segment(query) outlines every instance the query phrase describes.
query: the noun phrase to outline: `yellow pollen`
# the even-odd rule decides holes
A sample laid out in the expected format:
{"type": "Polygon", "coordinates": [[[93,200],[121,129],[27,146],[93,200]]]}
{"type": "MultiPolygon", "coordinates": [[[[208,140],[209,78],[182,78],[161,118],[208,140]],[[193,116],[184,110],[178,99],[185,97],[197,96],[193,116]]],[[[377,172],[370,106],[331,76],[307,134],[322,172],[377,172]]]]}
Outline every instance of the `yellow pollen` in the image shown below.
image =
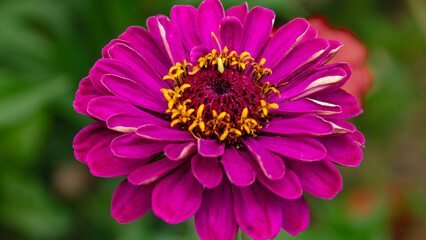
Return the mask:
{"type": "MultiPolygon", "coordinates": [[[[273,73],[270,69],[262,67],[266,64],[266,59],[261,59],[259,63],[256,63],[249,53],[245,52],[238,54],[234,51],[229,52],[228,48],[225,46],[223,50],[219,49],[219,52],[215,49],[210,53],[198,59],[198,65],[194,65],[184,60],[169,69],[168,75],[164,76],[163,79],[173,81],[174,85],[173,89],[160,89],[168,103],[168,109],[165,111],[170,114],[172,128],[178,124],[184,129],[192,133],[195,138],[211,138],[216,139],[220,142],[226,142],[230,144],[237,142],[239,138],[246,135],[255,136],[262,127],[261,122],[269,121],[267,118],[269,110],[278,108],[278,104],[274,103],[270,104],[266,101],[271,93],[276,93],[281,98],[280,92],[276,89],[276,85],[260,81],[266,76],[273,73]],[[231,121],[231,115],[226,112],[219,113],[212,109],[210,113],[205,113],[205,106],[203,103],[195,109],[190,99],[184,99],[184,92],[191,88],[191,84],[185,83],[186,78],[211,67],[224,74],[225,68],[237,70],[241,74],[245,74],[247,69],[252,69],[252,80],[257,83],[260,90],[261,102],[243,109],[240,116],[232,116],[238,118],[231,121]],[[253,116],[250,114],[254,112],[253,116]]],[[[221,49],[220,43],[216,35],[212,32],[212,36],[215,40],[221,49]]]]}

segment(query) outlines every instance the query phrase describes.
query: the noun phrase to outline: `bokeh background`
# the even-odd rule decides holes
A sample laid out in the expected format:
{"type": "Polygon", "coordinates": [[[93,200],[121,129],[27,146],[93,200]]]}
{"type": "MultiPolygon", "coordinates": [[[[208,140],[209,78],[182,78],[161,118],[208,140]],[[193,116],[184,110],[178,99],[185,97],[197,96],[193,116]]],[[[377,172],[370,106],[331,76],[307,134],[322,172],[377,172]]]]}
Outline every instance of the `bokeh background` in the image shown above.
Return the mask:
{"type": "MultiPolygon", "coordinates": [[[[101,57],[101,48],[131,25],[145,26],[146,17],[158,14],[168,15],[171,7],[176,4],[198,5],[201,1],[137,0],[0,0],[0,239],[111,239],[128,240],[139,239],[162,240],[197,239],[193,224],[189,221],[176,225],[169,225],[154,217],[151,212],[137,221],[122,226],[110,216],[110,199],[115,188],[122,179],[104,179],[91,176],[88,168],[73,158],[72,139],[78,131],[92,121],[88,118],[75,113],[72,104],[80,79],[86,76],[96,60],[101,57]]],[[[340,168],[344,182],[343,191],[333,200],[316,199],[306,195],[311,211],[311,222],[308,230],[293,238],[283,231],[276,239],[375,239],[426,240],[426,4],[426,0],[249,0],[249,7],[260,5],[274,10],[277,15],[276,26],[281,25],[295,17],[325,16],[333,26],[350,29],[368,47],[369,55],[367,63],[375,82],[365,96],[364,113],[353,120],[367,138],[363,161],[358,168],[340,168]]],[[[225,9],[244,1],[223,1],[225,9]]]]}

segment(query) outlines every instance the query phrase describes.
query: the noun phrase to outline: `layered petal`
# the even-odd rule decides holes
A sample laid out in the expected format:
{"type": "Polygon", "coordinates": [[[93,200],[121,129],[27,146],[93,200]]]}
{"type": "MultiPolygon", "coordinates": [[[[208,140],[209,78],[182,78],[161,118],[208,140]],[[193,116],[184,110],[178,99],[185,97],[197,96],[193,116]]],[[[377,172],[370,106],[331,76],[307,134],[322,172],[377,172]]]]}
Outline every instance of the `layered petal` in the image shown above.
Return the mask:
{"type": "Polygon", "coordinates": [[[342,181],[341,176],[339,172],[336,168],[329,160],[324,159],[320,161],[306,163],[302,162],[292,161],[286,161],[286,165],[296,173],[302,185],[303,190],[317,197],[328,199],[333,198],[342,188],[342,181]]]}
{"type": "Polygon", "coordinates": [[[117,188],[114,193],[112,198],[111,207],[111,214],[118,222],[123,223],[127,223],[136,220],[147,213],[151,208],[151,195],[154,185],[155,184],[138,186],[131,184],[125,179],[117,188]]]}
{"type": "Polygon", "coordinates": [[[158,141],[182,142],[193,140],[194,138],[190,132],[178,130],[170,127],[167,127],[159,126],[155,124],[147,124],[140,127],[136,130],[136,134],[142,138],[147,140],[158,141]]]}
{"type": "Polygon", "coordinates": [[[243,23],[247,14],[248,10],[248,6],[247,2],[246,2],[239,6],[232,7],[225,11],[225,16],[231,16],[235,17],[239,19],[241,23],[243,23]]]}
{"type": "Polygon", "coordinates": [[[257,178],[261,184],[278,196],[282,198],[289,199],[295,199],[299,198],[302,194],[302,187],[300,182],[296,174],[290,169],[286,169],[286,173],[281,179],[277,180],[271,180],[267,178],[261,174],[257,174],[257,178]]]}
{"type": "Polygon", "coordinates": [[[221,19],[224,17],[224,10],[222,5],[219,0],[206,0],[199,5],[196,23],[198,34],[202,43],[210,50],[215,49],[217,45],[214,38],[212,35],[213,32],[216,36],[219,36],[219,27],[221,19]]]}
{"type": "Polygon", "coordinates": [[[286,56],[302,39],[306,33],[309,27],[309,23],[305,19],[297,18],[279,28],[271,39],[262,55],[262,57],[266,59],[265,67],[270,68],[274,68],[280,60],[286,56]]]}
{"type": "Polygon", "coordinates": [[[243,26],[243,34],[239,51],[240,53],[245,52],[249,52],[253,58],[256,58],[267,41],[272,29],[275,19],[275,13],[271,10],[260,7],[255,7],[249,11],[244,21],[243,26]]]}
{"type": "Polygon", "coordinates": [[[213,189],[205,189],[201,206],[197,213],[196,212],[194,220],[195,228],[201,240],[215,240],[219,239],[224,240],[234,240],[235,237],[238,231],[238,226],[236,222],[234,214],[233,197],[231,186],[231,184],[225,179],[219,186],[213,189]]]}
{"type": "Polygon", "coordinates": [[[299,199],[291,200],[282,199],[281,202],[283,218],[282,223],[282,228],[289,233],[294,236],[303,231],[308,227],[310,215],[308,206],[305,199],[301,196],[299,199]]]}
{"type": "Polygon", "coordinates": [[[228,49],[232,51],[235,50],[239,49],[242,37],[243,31],[243,26],[239,19],[233,16],[222,19],[221,24],[220,33],[220,37],[221,45],[224,46],[228,47],[228,49]]]}
{"type": "Polygon", "coordinates": [[[203,156],[206,157],[218,157],[222,155],[224,153],[225,149],[225,144],[223,143],[221,144],[217,143],[217,140],[211,140],[200,138],[198,140],[198,153],[203,156]]]}
{"type": "Polygon", "coordinates": [[[284,162],[280,157],[268,151],[255,140],[252,138],[243,141],[249,152],[252,157],[258,165],[262,171],[265,176],[270,179],[273,180],[281,179],[284,175],[285,171],[285,167],[284,162]]]}
{"type": "Polygon", "coordinates": [[[264,188],[258,183],[255,183],[247,187],[234,187],[234,208],[236,220],[241,229],[250,236],[256,239],[263,239],[274,238],[279,232],[281,228],[282,222],[281,199],[264,188]]]}
{"type": "Polygon", "coordinates": [[[165,221],[172,224],[184,221],[196,213],[200,207],[202,200],[203,188],[201,184],[196,180],[188,166],[184,165],[171,174],[167,176],[157,183],[152,194],[152,206],[154,214],[161,218],[165,221]]]}
{"type": "Polygon", "coordinates": [[[133,133],[128,133],[130,134],[125,134],[114,139],[111,144],[111,150],[116,156],[135,159],[136,158],[147,158],[159,153],[163,152],[165,147],[169,143],[165,142],[156,142],[144,139],[133,133]]]}
{"type": "Polygon", "coordinates": [[[257,139],[258,142],[267,149],[281,156],[303,161],[317,161],[323,159],[327,154],[326,148],[322,145],[320,141],[310,137],[299,136],[289,137],[275,137],[259,136],[257,139]]]}
{"type": "Polygon", "coordinates": [[[184,159],[186,159],[193,155],[197,150],[197,144],[194,142],[188,142],[184,143],[172,143],[167,145],[164,150],[164,154],[171,160],[174,161],[178,161],[184,159]]]}
{"type": "Polygon", "coordinates": [[[125,113],[132,114],[136,114],[141,111],[136,107],[130,103],[126,101],[121,98],[114,96],[101,96],[93,99],[89,101],[87,109],[88,113],[100,120],[105,121],[110,117],[117,114],[121,114],[125,113]]]}
{"type": "Polygon", "coordinates": [[[78,91],[76,93],[75,99],[73,103],[73,108],[74,106],[75,111],[88,116],[91,116],[87,111],[89,101],[93,99],[102,95],[92,83],[89,77],[86,77],[81,80],[78,91]]]}
{"type": "Polygon", "coordinates": [[[184,6],[178,5],[173,7],[170,14],[171,20],[178,30],[178,32],[187,51],[190,52],[192,48],[201,44],[201,42],[198,36],[198,32],[191,27],[187,27],[194,24],[194,20],[197,16],[197,9],[191,6],[184,6]]]}
{"type": "Polygon", "coordinates": [[[146,185],[155,182],[169,173],[183,163],[182,161],[172,161],[167,158],[163,158],[153,162],[140,167],[131,172],[131,173],[128,177],[128,181],[133,184],[138,185],[146,185]]]}
{"type": "Polygon", "coordinates": [[[201,184],[207,188],[214,188],[219,185],[222,180],[223,176],[223,172],[221,168],[217,157],[204,157],[198,154],[191,158],[191,168],[194,175],[201,184]]]}
{"type": "Polygon", "coordinates": [[[326,159],[338,164],[345,166],[350,166],[355,167],[359,165],[362,159],[362,152],[359,145],[351,138],[345,135],[344,136],[328,137],[323,137],[318,140],[324,145],[327,150],[327,154],[326,159]]]}
{"type": "Polygon", "coordinates": [[[170,127],[170,122],[167,121],[149,114],[143,111],[138,111],[136,112],[116,114],[108,117],[106,124],[107,123],[108,128],[113,129],[111,130],[127,133],[135,132],[140,126],[148,124],[154,124],[157,126],[166,127],[170,127]]]}
{"type": "Polygon", "coordinates": [[[307,114],[299,117],[288,119],[280,119],[276,118],[265,124],[261,131],[267,133],[282,135],[299,135],[320,136],[327,135],[333,133],[333,127],[331,123],[325,120],[320,117],[313,114],[307,114]]]}
{"type": "Polygon", "coordinates": [[[235,185],[243,187],[252,184],[255,180],[256,175],[250,164],[248,159],[243,158],[235,148],[232,145],[230,148],[225,150],[224,154],[223,154],[220,162],[222,163],[225,172],[230,182],[235,185]]]}

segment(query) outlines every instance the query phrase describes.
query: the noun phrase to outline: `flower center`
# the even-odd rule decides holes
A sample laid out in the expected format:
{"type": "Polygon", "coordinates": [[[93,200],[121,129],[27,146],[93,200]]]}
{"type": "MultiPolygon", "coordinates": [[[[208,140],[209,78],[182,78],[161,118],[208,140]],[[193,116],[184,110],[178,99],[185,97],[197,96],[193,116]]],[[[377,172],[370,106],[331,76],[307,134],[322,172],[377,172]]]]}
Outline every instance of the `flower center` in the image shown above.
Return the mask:
{"type": "Polygon", "coordinates": [[[261,123],[269,121],[268,110],[272,108],[278,108],[277,103],[269,104],[269,94],[274,93],[279,93],[275,86],[261,81],[265,76],[272,73],[270,69],[264,68],[265,58],[258,65],[247,51],[239,55],[234,50],[229,55],[226,47],[220,54],[215,50],[205,56],[198,59],[198,65],[194,66],[184,60],[183,64],[179,63],[172,67],[164,79],[171,79],[174,83],[174,89],[161,89],[168,102],[168,108],[166,112],[170,113],[171,126],[178,124],[185,130],[190,131],[196,138],[215,139],[228,145],[234,145],[239,142],[242,137],[249,136],[256,137],[261,129],[261,123]]]}

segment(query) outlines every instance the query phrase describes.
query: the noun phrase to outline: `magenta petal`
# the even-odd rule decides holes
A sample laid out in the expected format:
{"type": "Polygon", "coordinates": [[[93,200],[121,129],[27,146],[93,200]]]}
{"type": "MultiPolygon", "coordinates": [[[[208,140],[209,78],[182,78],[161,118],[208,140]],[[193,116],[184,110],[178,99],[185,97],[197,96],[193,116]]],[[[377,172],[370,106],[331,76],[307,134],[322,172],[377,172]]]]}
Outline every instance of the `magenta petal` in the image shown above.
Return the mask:
{"type": "Polygon", "coordinates": [[[224,10],[222,5],[219,0],[206,0],[200,4],[196,21],[197,30],[201,41],[209,50],[216,49],[216,44],[214,39],[212,36],[212,32],[217,36],[219,36],[219,27],[221,19],[224,17],[224,10]]]}
{"type": "Polygon", "coordinates": [[[225,150],[224,154],[222,155],[221,162],[229,180],[230,180],[232,184],[243,187],[252,184],[255,180],[256,175],[250,164],[248,159],[244,159],[232,145],[230,148],[225,150]]]}
{"type": "Polygon", "coordinates": [[[112,92],[117,96],[121,97],[138,106],[154,111],[158,112],[163,113],[167,110],[167,102],[165,98],[161,94],[159,91],[158,95],[146,90],[146,88],[134,81],[114,75],[105,75],[102,80],[102,83],[112,92]]]}
{"type": "Polygon", "coordinates": [[[359,166],[362,159],[362,152],[359,145],[351,138],[345,135],[338,137],[324,137],[319,139],[326,148],[328,153],[326,159],[338,164],[345,166],[350,166],[354,167],[359,166]]]}
{"type": "Polygon", "coordinates": [[[164,45],[165,46],[168,53],[171,58],[173,63],[178,63],[178,62],[182,63],[184,59],[188,59],[187,51],[185,50],[182,42],[180,38],[180,34],[172,23],[167,19],[159,19],[158,22],[159,27],[160,31],[160,35],[164,45]]]}
{"type": "Polygon", "coordinates": [[[338,90],[330,93],[321,95],[314,97],[315,99],[332,104],[338,105],[342,108],[342,112],[339,114],[332,117],[332,118],[341,119],[345,119],[354,117],[362,113],[362,109],[358,106],[356,98],[351,94],[342,89],[338,89],[338,90]]]}
{"type": "Polygon", "coordinates": [[[110,116],[123,113],[130,113],[134,112],[136,113],[142,111],[130,103],[118,97],[114,96],[102,96],[92,99],[88,104],[88,113],[102,121],[106,121],[110,116]]]}
{"type": "Polygon", "coordinates": [[[305,199],[301,197],[295,200],[290,200],[282,199],[281,202],[283,217],[282,228],[290,234],[294,236],[303,231],[308,227],[310,215],[308,206],[305,199]]]}
{"type": "Polygon", "coordinates": [[[217,157],[222,156],[225,150],[225,145],[224,143],[220,144],[216,141],[218,140],[211,140],[199,138],[198,141],[198,153],[203,156],[206,157],[217,157]]]}
{"type": "Polygon", "coordinates": [[[129,46],[120,43],[111,47],[108,51],[112,58],[119,61],[124,63],[131,67],[136,73],[136,77],[132,78],[132,80],[145,87],[148,91],[153,92],[157,92],[162,88],[168,87],[162,78],[142,56],[129,46]]]}
{"type": "Polygon", "coordinates": [[[286,137],[274,137],[258,136],[257,141],[267,149],[273,152],[282,156],[298,160],[307,161],[317,161],[323,159],[327,155],[327,151],[325,147],[317,140],[313,138],[309,137],[300,136],[286,137]]]}
{"type": "Polygon", "coordinates": [[[94,86],[91,81],[89,77],[86,77],[81,80],[78,91],[76,93],[75,99],[73,103],[73,104],[75,111],[88,116],[92,116],[87,112],[87,109],[89,101],[93,99],[102,95],[94,86]]]}
{"type": "Polygon", "coordinates": [[[247,2],[246,2],[239,6],[232,7],[225,11],[225,16],[231,16],[235,17],[239,19],[241,23],[243,23],[248,11],[248,7],[247,2]]]}
{"type": "Polygon", "coordinates": [[[154,182],[163,177],[183,163],[182,161],[172,161],[166,157],[162,159],[158,160],[148,164],[140,167],[132,172],[128,177],[128,181],[133,184],[138,185],[143,185],[150,184],[154,182]]]}
{"type": "Polygon", "coordinates": [[[113,131],[109,130],[105,125],[105,123],[97,122],[99,123],[94,123],[89,125],[81,130],[75,137],[73,141],[74,153],[76,159],[86,164],[86,158],[87,154],[94,146],[98,144],[100,139],[108,139],[119,135],[113,131]]]}
{"type": "Polygon", "coordinates": [[[344,134],[353,133],[356,129],[356,127],[351,123],[343,120],[335,119],[328,119],[326,120],[332,124],[334,129],[333,132],[335,134],[344,134]]]}
{"type": "Polygon", "coordinates": [[[360,132],[361,131],[355,130],[355,132],[345,135],[349,137],[361,147],[365,147],[365,139],[364,135],[360,132]]]}
{"type": "MultiPolygon", "coordinates": [[[[158,72],[160,76],[164,76],[168,73],[169,69],[172,65],[169,58],[165,56],[157,45],[149,32],[145,29],[141,27],[136,26],[132,26],[127,29],[119,38],[131,42],[132,46],[144,59],[144,60],[158,72]]],[[[162,81],[161,79],[158,81],[162,81]]]]}
{"type": "Polygon", "coordinates": [[[192,171],[195,177],[201,184],[207,188],[214,188],[219,185],[223,178],[223,172],[221,168],[217,157],[211,158],[213,157],[204,157],[198,154],[193,156],[191,160],[191,165],[192,171]]]}
{"type": "Polygon", "coordinates": [[[286,199],[295,199],[299,198],[302,194],[302,187],[300,182],[297,176],[292,170],[288,169],[286,169],[286,171],[285,176],[278,180],[271,180],[267,178],[261,174],[257,174],[257,178],[263,186],[264,186],[270,190],[270,191],[279,196],[286,199]]]}
{"type": "Polygon", "coordinates": [[[275,13],[271,10],[260,7],[255,7],[249,11],[244,21],[243,26],[243,35],[241,43],[239,52],[249,52],[253,58],[256,58],[260,51],[263,47],[268,39],[272,29],[274,23],[275,17],[275,13]]]}
{"type": "Polygon", "coordinates": [[[177,161],[189,158],[191,156],[195,153],[197,152],[197,144],[194,142],[188,142],[184,143],[172,143],[167,145],[164,150],[164,154],[171,160],[173,161],[177,161]]]}
{"type": "Polygon", "coordinates": [[[111,58],[111,57],[108,51],[111,47],[119,43],[129,46],[133,45],[132,44],[126,40],[122,39],[112,39],[102,50],[102,54],[103,58],[111,58]]]}
{"type": "Polygon", "coordinates": [[[123,180],[117,188],[114,193],[112,198],[111,207],[111,213],[114,218],[121,223],[127,223],[136,220],[147,213],[151,208],[151,195],[154,185],[149,185],[137,186],[130,184],[127,180],[123,180]]]}
{"type": "Polygon", "coordinates": [[[338,105],[326,102],[322,102],[314,99],[304,98],[297,101],[292,102],[288,102],[280,104],[278,109],[272,109],[269,111],[273,114],[284,115],[301,115],[311,113],[322,116],[327,116],[336,115],[342,112],[342,108],[338,105]]]}
{"type": "Polygon", "coordinates": [[[300,18],[296,18],[279,28],[271,39],[262,56],[262,58],[266,58],[265,68],[274,68],[280,60],[284,57],[300,42],[307,31],[309,27],[309,23],[304,19],[300,18]]]}
{"type": "Polygon", "coordinates": [[[312,39],[316,38],[318,34],[318,32],[315,28],[311,27],[309,27],[308,31],[306,33],[301,42],[302,42],[302,43],[312,39]]]}
{"type": "Polygon", "coordinates": [[[285,96],[281,100],[281,102],[288,101],[296,101],[298,100],[314,94],[317,95],[321,91],[332,88],[333,89],[338,87],[343,84],[345,80],[348,76],[346,71],[344,69],[337,67],[333,68],[320,70],[311,74],[305,79],[300,79],[297,81],[291,82],[278,90],[283,92],[285,96]]]}
{"type": "Polygon", "coordinates": [[[234,240],[235,237],[238,231],[238,226],[235,220],[233,202],[233,196],[231,186],[229,182],[225,180],[217,187],[213,189],[205,189],[201,206],[197,213],[195,215],[194,222],[195,228],[201,240],[234,240]]]}
{"type": "Polygon", "coordinates": [[[242,31],[243,27],[241,22],[235,17],[227,17],[223,19],[222,19],[221,23],[220,34],[220,39],[222,46],[227,46],[227,47],[230,51],[237,50],[239,49],[241,41],[242,35],[242,31]]]}
{"type": "Polygon", "coordinates": [[[267,150],[255,140],[252,138],[248,138],[247,140],[243,140],[244,145],[246,146],[252,157],[256,162],[259,166],[267,178],[274,180],[281,179],[285,173],[285,168],[284,161],[278,156],[272,153],[267,150]]]}
{"type": "Polygon", "coordinates": [[[104,141],[98,144],[91,149],[88,153],[86,159],[91,173],[96,176],[103,177],[112,177],[123,176],[127,175],[136,169],[143,165],[152,160],[151,158],[143,159],[130,159],[118,157],[114,155],[111,151],[110,144],[112,140],[111,138],[109,141],[104,141]]]}
{"type": "Polygon", "coordinates": [[[201,44],[197,31],[190,27],[187,27],[194,24],[194,20],[197,16],[197,9],[192,6],[187,6],[177,5],[172,8],[170,14],[171,20],[178,30],[178,33],[180,33],[180,37],[187,51],[190,52],[192,48],[201,44]]]}
{"type": "Polygon", "coordinates": [[[311,63],[320,57],[326,50],[330,46],[327,40],[320,38],[316,38],[303,43],[294,48],[289,54],[278,63],[273,70],[272,68],[273,74],[266,77],[263,81],[268,81],[274,84],[280,84],[285,81],[296,75],[311,63]]]}
{"type": "Polygon", "coordinates": [[[194,140],[194,136],[189,132],[175,129],[170,127],[164,127],[153,124],[147,124],[140,127],[136,130],[136,134],[142,138],[147,139],[145,140],[160,141],[185,142],[186,141],[194,140]]]}
{"type": "Polygon", "coordinates": [[[112,152],[117,156],[127,158],[147,158],[159,153],[163,152],[164,149],[168,142],[152,142],[154,141],[144,139],[133,133],[129,133],[116,138],[112,141],[111,146],[112,152]]]}
{"type": "Polygon", "coordinates": [[[327,63],[336,56],[338,52],[343,45],[340,41],[334,40],[329,40],[329,43],[330,45],[326,52],[324,52],[319,63],[320,66],[325,64],[327,63]]]}
{"type": "Polygon", "coordinates": [[[164,127],[170,127],[170,122],[156,117],[149,114],[141,110],[133,113],[126,113],[113,115],[107,119],[107,125],[110,129],[121,132],[127,133],[136,131],[136,129],[143,125],[148,124],[153,124],[164,127]]]}
{"type": "Polygon", "coordinates": [[[302,185],[303,190],[317,197],[328,199],[333,198],[342,188],[342,181],[341,176],[339,172],[336,168],[329,160],[324,159],[317,162],[311,162],[307,163],[294,161],[286,161],[287,166],[294,171],[297,175],[302,185]]]}
{"type": "Polygon", "coordinates": [[[94,86],[102,93],[106,95],[111,95],[111,92],[105,87],[101,81],[104,75],[111,74],[131,79],[135,78],[134,71],[126,64],[122,62],[112,59],[107,59],[99,59],[92,68],[89,73],[90,78],[94,86]]]}
{"type": "Polygon", "coordinates": [[[169,52],[166,50],[166,46],[164,44],[160,29],[160,23],[159,25],[160,20],[168,20],[168,17],[167,17],[163,15],[156,15],[158,16],[149,17],[147,20],[147,26],[152,37],[155,42],[160,49],[164,56],[169,60],[166,61],[172,63],[172,59],[169,52]]]}
{"type": "Polygon", "coordinates": [[[234,187],[234,208],[236,220],[241,229],[251,237],[255,239],[263,239],[274,238],[279,232],[281,228],[282,222],[281,199],[277,196],[271,193],[262,186],[256,182],[248,187],[234,187]]]}
{"type": "Polygon", "coordinates": [[[308,114],[298,117],[290,119],[278,119],[276,118],[265,124],[265,126],[260,130],[263,132],[276,134],[281,135],[305,135],[318,136],[327,135],[333,133],[333,128],[332,124],[326,121],[320,117],[313,114],[308,114]]]}
{"type": "Polygon", "coordinates": [[[154,189],[152,196],[152,206],[154,214],[169,223],[173,224],[185,221],[197,212],[202,202],[203,186],[196,180],[188,166],[184,165],[158,182],[154,189]]]}

